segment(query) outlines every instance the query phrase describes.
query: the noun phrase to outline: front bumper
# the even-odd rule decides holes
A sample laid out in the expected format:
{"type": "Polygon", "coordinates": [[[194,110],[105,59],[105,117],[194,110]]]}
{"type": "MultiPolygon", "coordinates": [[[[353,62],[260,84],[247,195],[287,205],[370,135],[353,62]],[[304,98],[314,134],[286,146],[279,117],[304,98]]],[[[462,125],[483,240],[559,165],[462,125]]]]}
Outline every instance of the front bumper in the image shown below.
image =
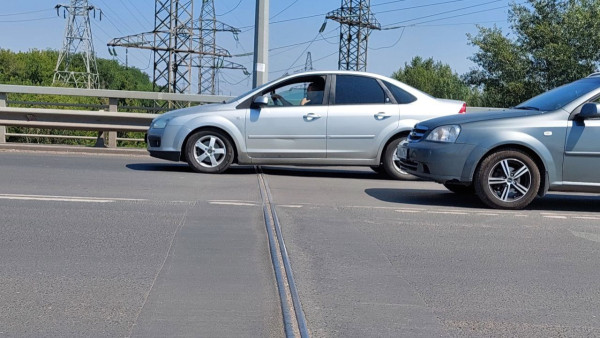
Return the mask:
{"type": "Polygon", "coordinates": [[[176,127],[168,126],[166,128],[160,129],[154,129],[150,128],[147,133],[146,137],[147,149],[151,157],[172,161],[181,161],[181,151],[179,146],[175,145],[175,136],[180,129],[176,127]]]}
{"type": "Polygon", "coordinates": [[[472,181],[469,158],[476,146],[475,145],[455,143],[444,143],[425,141],[410,143],[404,143],[399,146],[397,152],[401,168],[411,174],[423,178],[441,183],[445,183],[450,181],[467,183],[472,181]]]}

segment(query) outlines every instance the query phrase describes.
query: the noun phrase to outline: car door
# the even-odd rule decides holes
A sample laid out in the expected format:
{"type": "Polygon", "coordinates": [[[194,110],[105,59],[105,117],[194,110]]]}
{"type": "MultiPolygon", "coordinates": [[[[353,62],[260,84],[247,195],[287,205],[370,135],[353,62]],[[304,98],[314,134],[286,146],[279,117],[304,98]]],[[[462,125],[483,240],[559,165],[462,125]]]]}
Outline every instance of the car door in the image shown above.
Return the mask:
{"type": "Polygon", "coordinates": [[[377,157],[380,146],[386,141],[386,137],[399,126],[399,106],[395,104],[389,93],[378,79],[366,76],[356,75],[337,75],[333,87],[332,104],[329,108],[327,128],[327,157],[343,159],[373,159],[377,157]]]}
{"type": "Polygon", "coordinates": [[[248,155],[253,158],[274,158],[282,160],[300,158],[326,158],[326,139],[327,105],[323,103],[323,95],[320,96],[320,102],[314,100],[309,104],[303,105],[308,87],[316,82],[323,93],[325,89],[326,77],[322,76],[308,76],[310,77],[295,78],[264,90],[260,93],[269,98],[269,104],[259,107],[253,107],[247,111],[246,122],[246,143],[248,155]]]}
{"type": "Polygon", "coordinates": [[[597,169],[600,168],[600,119],[596,118],[581,120],[571,119],[568,125],[563,166],[563,181],[576,183],[597,185],[600,184],[600,171],[597,169]]]}

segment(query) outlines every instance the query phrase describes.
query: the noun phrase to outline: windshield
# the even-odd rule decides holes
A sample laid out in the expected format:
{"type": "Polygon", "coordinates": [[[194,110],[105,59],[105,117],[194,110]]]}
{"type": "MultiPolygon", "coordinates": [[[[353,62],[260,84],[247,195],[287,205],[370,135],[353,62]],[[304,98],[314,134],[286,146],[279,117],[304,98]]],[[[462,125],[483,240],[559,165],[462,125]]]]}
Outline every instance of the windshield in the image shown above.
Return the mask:
{"type": "Polygon", "coordinates": [[[600,81],[597,79],[586,78],[556,88],[541,94],[518,105],[514,108],[539,110],[544,111],[553,111],[561,108],[580,97],[600,87],[600,81]]]}
{"type": "Polygon", "coordinates": [[[263,84],[256,88],[254,88],[234,98],[228,100],[223,103],[231,103],[241,99],[246,96],[257,90],[261,89],[267,85],[271,83],[272,82],[270,82],[263,84]]]}

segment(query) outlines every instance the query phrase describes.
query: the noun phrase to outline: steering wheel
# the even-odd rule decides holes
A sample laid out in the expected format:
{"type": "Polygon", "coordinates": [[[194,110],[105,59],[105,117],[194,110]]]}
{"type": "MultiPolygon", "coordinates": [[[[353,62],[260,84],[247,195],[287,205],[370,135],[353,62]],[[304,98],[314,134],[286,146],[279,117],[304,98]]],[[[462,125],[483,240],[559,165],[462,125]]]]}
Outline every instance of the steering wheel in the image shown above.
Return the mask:
{"type": "Polygon", "coordinates": [[[283,100],[280,100],[281,96],[273,93],[272,95],[271,93],[271,99],[272,99],[275,106],[282,106],[284,105],[283,100]]]}
{"type": "Polygon", "coordinates": [[[276,106],[291,106],[291,104],[280,95],[275,93],[271,94],[271,96],[273,101],[276,106]]]}

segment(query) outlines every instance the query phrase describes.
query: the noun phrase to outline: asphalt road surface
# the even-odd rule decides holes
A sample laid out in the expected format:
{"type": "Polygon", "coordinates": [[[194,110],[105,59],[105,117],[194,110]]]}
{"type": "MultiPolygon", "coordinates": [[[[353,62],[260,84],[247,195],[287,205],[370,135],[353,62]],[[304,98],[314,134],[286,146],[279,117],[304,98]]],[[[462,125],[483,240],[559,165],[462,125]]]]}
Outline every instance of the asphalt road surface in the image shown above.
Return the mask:
{"type": "MultiPolygon", "coordinates": [[[[206,337],[285,337],[282,309],[270,255],[257,170],[253,167],[234,167],[223,175],[203,175],[192,173],[185,164],[158,160],[145,156],[114,156],[58,153],[1,151],[0,164],[0,336],[17,337],[63,336],[206,337]]],[[[500,211],[485,208],[475,197],[454,195],[435,183],[416,181],[390,181],[366,168],[279,167],[263,165],[262,170],[280,224],[310,337],[600,337],[600,196],[587,194],[551,194],[521,211],[500,211]]]]}

